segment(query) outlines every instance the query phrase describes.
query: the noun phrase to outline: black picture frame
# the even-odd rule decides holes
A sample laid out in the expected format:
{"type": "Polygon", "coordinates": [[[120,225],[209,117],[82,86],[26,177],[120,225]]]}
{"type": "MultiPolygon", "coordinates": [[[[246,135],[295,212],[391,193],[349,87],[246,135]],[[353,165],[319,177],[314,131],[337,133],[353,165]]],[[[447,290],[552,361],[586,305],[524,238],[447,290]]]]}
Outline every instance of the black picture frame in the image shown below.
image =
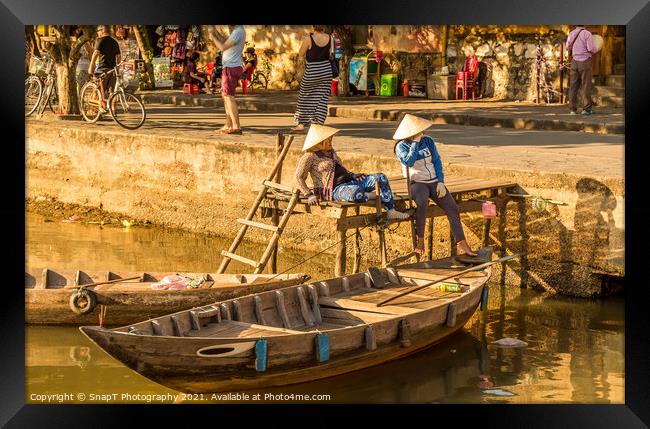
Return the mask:
{"type": "Polygon", "coordinates": [[[0,354],[0,424],[15,427],[87,426],[98,427],[129,423],[153,424],[152,418],[166,419],[173,413],[195,417],[208,417],[216,426],[228,413],[264,426],[274,426],[273,422],[287,422],[286,413],[295,413],[299,407],[304,425],[322,423],[339,424],[329,406],[266,406],[253,415],[242,406],[201,407],[134,406],[25,405],[24,366],[24,300],[18,277],[24,258],[24,222],[25,187],[24,118],[21,114],[25,24],[70,24],[127,23],[150,24],[164,22],[190,23],[309,24],[316,20],[331,24],[565,24],[584,23],[626,25],[626,89],[625,174],[633,179],[626,183],[625,223],[632,234],[626,234],[625,405],[493,405],[416,407],[402,406],[338,406],[338,411],[359,416],[367,424],[386,413],[394,414],[403,425],[444,424],[443,416],[450,417],[463,426],[476,423],[502,427],[621,427],[630,428],[645,427],[650,421],[650,374],[648,362],[648,317],[642,258],[634,258],[648,242],[648,235],[641,222],[650,218],[642,188],[648,181],[646,163],[640,153],[647,140],[643,127],[649,91],[650,51],[648,31],[650,27],[650,5],[647,0],[576,0],[569,2],[562,0],[533,1],[499,0],[473,2],[436,2],[420,0],[383,2],[275,3],[258,4],[251,2],[224,3],[205,1],[183,2],[144,0],[134,4],[127,0],[100,1],[96,0],[48,1],[3,0],[0,6],[0,21],[3,64],[0,68],[0,83],[3,89],[1,106],[5,146],[9,153],[3,171],[5,201],[0,210],[6,231],[15,233],[12,242],[5,245],[6,272],[12,273],[5,287],[3,316],[0,322],[2,350],[0,354]]]}

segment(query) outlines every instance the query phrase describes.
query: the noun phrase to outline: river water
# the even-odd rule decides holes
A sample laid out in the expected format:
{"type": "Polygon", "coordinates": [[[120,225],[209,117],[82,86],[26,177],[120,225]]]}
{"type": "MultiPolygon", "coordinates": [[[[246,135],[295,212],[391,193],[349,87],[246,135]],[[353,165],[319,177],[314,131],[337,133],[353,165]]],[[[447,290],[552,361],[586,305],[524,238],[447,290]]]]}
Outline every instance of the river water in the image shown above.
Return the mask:
{"type": "MultiPolygon", "coordinates": [[[[403,403],[624,403],[624,302],[622,297],[599,300],[585,300],[554,296],[535,291],[502,285],[496,275],[490,281],[490,298],[487,312],[477,311],[464,330],[436,346],[411,356],[376,367],[310,383],[270,389],[258,392],[231,392],[230,396],[203,395],[187,397],[144,378],[106,354],[83,336],[76,327],[26,327],[26,403],[147,403],[246,402],[403,403]],[[527,342],[529,346],[521,348],[498,348],[488,343],[504,337],[515,337],[527,342]]],[[[215,272],[220,260],[220,251],[230,245],[231,240],[153,227],[121,227],[51,221],[41,216],[28,214],[26,220],[26,259],[28,266],[36,268],[102,270],[215,272]]],[[[309,273],[314,280],[331,277],[334,257],[280,249],[278,271],[287,270],[306,258],[313,257],[309,262],[289,271],[309,273]]],[[[241,246],[241,255],[251,257],[262,254],[260,245],[241,246]]],[[[246,268],[233,262],[228,272],[247,272],[246,268]]]]}

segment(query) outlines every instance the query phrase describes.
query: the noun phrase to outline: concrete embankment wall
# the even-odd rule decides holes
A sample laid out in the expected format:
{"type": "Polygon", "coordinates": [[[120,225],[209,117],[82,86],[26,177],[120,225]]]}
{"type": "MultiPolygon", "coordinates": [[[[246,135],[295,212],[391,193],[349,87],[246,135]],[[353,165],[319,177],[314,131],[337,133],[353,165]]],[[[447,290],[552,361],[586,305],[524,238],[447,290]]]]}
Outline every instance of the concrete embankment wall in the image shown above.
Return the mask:
{"type": "MultiPolygon", "coordinates": [[[[192,140],[181,136],[164,137],[117,131],[99,131],[93,127],[79,128],[48,124],[30,123],[26,129],[27,179],[27,198],[33,200],[45,198],[94,207],[123,214],[131,219],[202,232],[233,236],[240,226],[234,220],[245,216],[263,179],[268,175],[275,160],[275,148],[250,141],[243,143],[192,140]]],[[[505,248],[508,253],[524,251],[529,253],[520,263],[513,263],[513,274],[507,281],[523,287],[537,287],[577,296],[597,296],[603,293],[600,274],[623,276],[624,226],[623,220],[624,188],[623,178],[598,179],[560,174],[543,174],[506,169],[452,164],[445,167],[446,175],[510,180],[519,184],[524,191],[567,203],[563,206],[548,204],[544,207],[531,204],[532,199],[512,199],[491,224],[491,241],[497,251],[505,248]]],[[[333,221],[322,217],[300,215],[292,217],[281,239],[280,246],[308,250],[326,249],[337,241],[333,221]]],[[[389,175],[399,175],[399,166],[394,159],[355,152],[339,152],[350,170],[368,172],[382,171],[389,175]]],[[[387,233],[390,259],[410,251],[410,230],[406,223],[387,233]]],[[[462,218],[470,245],[478,248],[482,242],[483,220],[480,214],[463,214],[462,218]]],[[[441,257],[449,254],[449,230],[446,218],[438,218],[434,230],[434,254],[441,257]]],[[[369,227],[362,231],[363,259],[374,261],[378,259],[376,235],[369,227]]],[[[294,184],[293,174],[300,152],[297,143],[285,159],[282,183],[294,184]]],[[[264,242],[267,234],[247,234],[248,239],[264,242]]],[[[352,255],[350,238],[347,255],[352,255]]]]}

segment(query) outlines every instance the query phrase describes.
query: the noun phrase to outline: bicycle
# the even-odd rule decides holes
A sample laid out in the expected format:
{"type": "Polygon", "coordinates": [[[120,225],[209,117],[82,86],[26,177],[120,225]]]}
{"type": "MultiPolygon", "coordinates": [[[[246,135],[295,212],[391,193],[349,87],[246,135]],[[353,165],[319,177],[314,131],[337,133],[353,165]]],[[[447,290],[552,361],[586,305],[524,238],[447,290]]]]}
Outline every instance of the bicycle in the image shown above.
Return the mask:
{"type": "Polygon", "coordinates": [[[36,112],[39,116],[43,114],[47,105],[53,113],[59,110],[59,100],[56,85],[56,75],[54,71],[54,61],[48,54],[44,54],[42,58],[32,54],[29,67],[29,73],[25,81],[25,116],[27,117],[36,112]]]}
{"type": "Polygon", "coordinates": [[[133,93],[125,91],[123,80],[119,72],[119,67],[127,60],[125,59],[110,70],[104,73],[95,76],[81,88],[79,102],[82,116],[88,123],[95,123],[103,113],[109,113],[116,123],[126,129],[133,130],[142,126],[146,118],[146,111],[142,102],[133,93]],[[105,99],[100,89],[99,80],[105,78],[111,74],[115,75],[115,83],[107,100],[105,99]],[[106,108],[101,104],[106,101],[106,108]]]}
{"type": "Polygon", "coordinates": [[[250,85],[251,87],[256,88],[262,89],[267,89],[268,85],[268,76],[264,73],[261,71],[255,71],[251,80],[250,85]]]}

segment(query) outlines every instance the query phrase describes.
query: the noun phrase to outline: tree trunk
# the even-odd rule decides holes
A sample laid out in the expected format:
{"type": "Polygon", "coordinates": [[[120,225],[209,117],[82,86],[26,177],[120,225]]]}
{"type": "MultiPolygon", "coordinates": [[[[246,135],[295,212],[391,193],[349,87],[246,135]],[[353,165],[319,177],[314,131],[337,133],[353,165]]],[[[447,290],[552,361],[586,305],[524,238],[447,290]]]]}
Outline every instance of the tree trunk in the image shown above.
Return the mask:
{"type": "Polygon", "coordinates": [[[148,88],[153,90],[154,80],[152,61],[154,56],[154,52],[145,26],[133,26],[136,39],[141,56],[145,63],[145,71],[148,81],[148,88]]]}
{"type": "Polygon", "coordinates": [[[79,114],[78,101],[76,83],[76,66],[72,70],[66,65],[56,64],[57,84],[57,88],[59,99],[59,104],[61,111],[55,113],[67,114],[65,115],[79,114]]]}
{"type": "Polygon", "coordinates": [[[54,44],[50,46],[49,51],[55,62],[55,67],[57,79],[57,89],[59,100],[60,113],[68,115],[73,114],[79,114],[76,75],[76,68],[81,54],[81,50],[83,46],[94,38],[95,31],[94,26],[85,26],[81,27],[81,33],[73,39],[71,32],[71,26],[54,26],[55,34],[57,39],[54,44]]]}

